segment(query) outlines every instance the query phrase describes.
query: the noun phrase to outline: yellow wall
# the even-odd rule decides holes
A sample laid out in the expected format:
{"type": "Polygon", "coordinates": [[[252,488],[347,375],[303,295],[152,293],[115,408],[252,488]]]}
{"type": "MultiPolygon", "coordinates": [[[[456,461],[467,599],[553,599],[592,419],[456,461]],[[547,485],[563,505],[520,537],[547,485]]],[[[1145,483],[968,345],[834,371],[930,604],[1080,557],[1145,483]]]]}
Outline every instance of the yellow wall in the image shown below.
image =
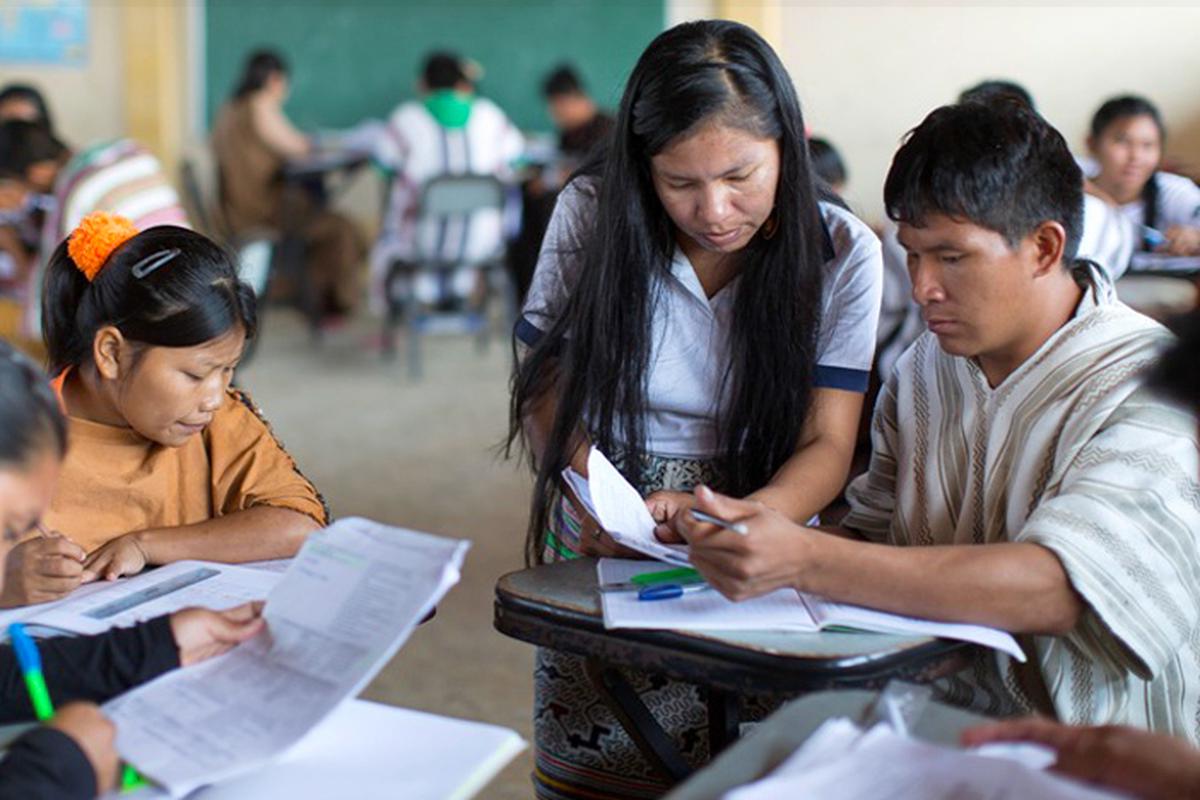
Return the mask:
{"type": "Polygon", "coordinates": [[[1194,40],[1200,25],[1200,8],[931,6],[822,6],[781,3],[781,54],[798,88],[812,132],[829,137],[842,152],[851,174],[847,195],[853,206],[868,216],[882,215],[882,181],[901,136],[935,106],[952,101],[960,90],[984,78],[1005,77],[1021,82],[1032,92],[1041,112],[1062,131],[1072,148],[1082,153],[1091,114],[1106,97],[1123,92],[1143,93],[1160,105],[1169,130],[1168,152],[1194,164],[1200,162],[1200,50],[1194,40]]]}
{"type": "Polygon", "coordinates": [[[117,137],[125,131],[125,110],[122,65],[122,9],[114,2],[95,2],[90,5],[87,61],[79,67],[0,65],[0,83],[18,81],[32,83],[44,91],[60,133],[70,145],[82,146],[94,141],[117,137]]]}

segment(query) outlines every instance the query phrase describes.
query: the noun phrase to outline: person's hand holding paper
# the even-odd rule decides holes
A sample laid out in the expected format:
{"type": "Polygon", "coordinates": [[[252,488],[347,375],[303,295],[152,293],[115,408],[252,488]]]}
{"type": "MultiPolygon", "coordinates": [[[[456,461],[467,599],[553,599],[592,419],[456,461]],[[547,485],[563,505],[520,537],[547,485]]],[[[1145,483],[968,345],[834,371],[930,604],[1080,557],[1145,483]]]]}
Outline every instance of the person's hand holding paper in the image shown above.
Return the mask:
{"type": "Polygon", "coordinates": [[[687,564],[686,547],[665,545],[654,536],[656,523],[639,493],[598,449],[593,447],[588,455],[588,479],[569,469],[564,471],[563,477],[580,501],[597,520],[615,545],[634,551],[638,554],[671,563],[687,564]]]}

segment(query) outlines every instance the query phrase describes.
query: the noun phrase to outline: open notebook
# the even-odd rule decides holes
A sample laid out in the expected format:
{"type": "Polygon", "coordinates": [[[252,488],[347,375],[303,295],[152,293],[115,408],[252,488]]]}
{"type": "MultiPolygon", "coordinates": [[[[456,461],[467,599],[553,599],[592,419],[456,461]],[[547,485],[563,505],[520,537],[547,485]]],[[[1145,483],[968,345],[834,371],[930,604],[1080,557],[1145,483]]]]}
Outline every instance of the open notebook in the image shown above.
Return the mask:
{"type": "MultiPolygon", "coordinates": [[[[946,638],[975,643],[999,650],[1023,662],[1027,659],[1018,644],[1008,632],[982,626],[924,620],[830,601],[788,589],[782,589],[757,598],[736,602],[728,600],[714,590],[692,593],[670,600],[638,601],[636,591],[601,593],[605,628],[692,630],[776,630],[811,632],[833,629],[850,629],[866,632],[946,638]]],[[[662,568],[646,561],[608,558],[598,561],[598,582],[602,585],[624,583],[637,574],[656,571],[662,568]]]]}

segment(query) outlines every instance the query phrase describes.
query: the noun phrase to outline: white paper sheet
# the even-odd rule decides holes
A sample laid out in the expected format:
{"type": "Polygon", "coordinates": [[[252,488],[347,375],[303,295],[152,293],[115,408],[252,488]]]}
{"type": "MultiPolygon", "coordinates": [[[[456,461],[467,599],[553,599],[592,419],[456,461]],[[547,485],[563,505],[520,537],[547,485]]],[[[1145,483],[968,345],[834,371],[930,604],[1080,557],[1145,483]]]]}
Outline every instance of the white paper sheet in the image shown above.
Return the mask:
{"type": "MultiPolygon", "coordinates": [[[[516,732],[502,727],[456,719],[353,699],[342,704],[280,759],[257,770],[198,790],[188,800],[256,800],[276,797],[291,800],[325,800],[349,796],[357,800],[393,800],[397,798],[420,798],[424,800],[465,800],[475,794],[527,745],[516,732]]],[[[162,800],[170,795],[160,790],[148,789],[132,794],[111,794],[104,800],[162,800]]]]}
{"type": "Polygon", "coordinates": [[[656,523],[638,492],[597,448],[592,447],[589,453],[587,480],[568,467],[562,474],[583,504],[615,542],[652,558],[670,563],[684,565],[688,564],[687,547],[683,545],[668,545],[658,541],[654,534],[656,523]]]}
{"type": "Polygon", "coordinates": [[[63,599],[48,603],[8,610],[0,614],[0,626],[19,621],[31,626],[44,627],[79,634],[98,634],[114,627],[125,627],[191,606],[224,609],[252,600],[264,600],[283,575],[244,566],[190,560],[172,563],[129,578],[85,584],[63,599]]]}
{"type": "Polygon", "coordinates": [[[847,720],[830,720],[817,730],[797,752],[769,776],[725,794],[724,800],[793,800],[802,796],[835,800],[872,800],[884,796],[894,800],[1023,800],[1035,797],[1044,800],[1115,800],[1117,795],[1071,782],[1010,759],[985,756],[902,737],[886,725],[878,725],[864,733],[854,734],[855,727],[847,720]]]}
{"type": "Polygon", "coordinates": [[[167,674],[106,704],[105,710],[118,726],[118,751],[128,761],[178,797],[202,785],[240,774],[268,762],[298,741],[342,701],[358,693],[397,650],[420,621],[459,578],[462,561],[470,544],[386,526],[350,517],[311,537],[269,597],[265,613],[269,631],[214,660],[167,674]]]}

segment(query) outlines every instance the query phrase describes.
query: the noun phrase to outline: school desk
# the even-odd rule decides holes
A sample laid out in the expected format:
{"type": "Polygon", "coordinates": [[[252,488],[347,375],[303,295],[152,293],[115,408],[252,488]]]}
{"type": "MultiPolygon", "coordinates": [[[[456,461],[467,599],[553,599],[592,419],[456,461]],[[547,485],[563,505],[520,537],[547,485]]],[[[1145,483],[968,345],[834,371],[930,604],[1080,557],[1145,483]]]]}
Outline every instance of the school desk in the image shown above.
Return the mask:
{"type": "Polygon", "coordinates": [[[710,749],[716,754],[737,738],[741,693],[802,693],[844,687],[877,688],[894,678],[922,684],[964,669],[971,647],[965,643],[921,637],[847,633],[751,632],[686,632],[643,630],[606,630],[602,620],[594,559],[587,558],[535,567],[503,575],[495,586],[494,625],[501,633],[532,644],[585,657],[589,679],[650,763],[672,782],[682,781],[693,771],[616,667],[624,667],[661,674],[708,688],[710,749]]]}
{"type": "MultiPolygon", "coordinates": [[[[783,706],[755,729],[754,735],[738,742],[669,793],[663,800],[717,800],[733,788],[744,785],[765,776],[796,750],[818,726],[831,717],[847,717],[862,724],[875,720],[872,709],[877,693],[863,690],[822,691],[797,699],[783,706]]],[[[940,744],[956,745],[962,730],[987,720],[985,717],[930,701],[914,719],[909,718],[909,729],[915,737],[940,744]]]]}

